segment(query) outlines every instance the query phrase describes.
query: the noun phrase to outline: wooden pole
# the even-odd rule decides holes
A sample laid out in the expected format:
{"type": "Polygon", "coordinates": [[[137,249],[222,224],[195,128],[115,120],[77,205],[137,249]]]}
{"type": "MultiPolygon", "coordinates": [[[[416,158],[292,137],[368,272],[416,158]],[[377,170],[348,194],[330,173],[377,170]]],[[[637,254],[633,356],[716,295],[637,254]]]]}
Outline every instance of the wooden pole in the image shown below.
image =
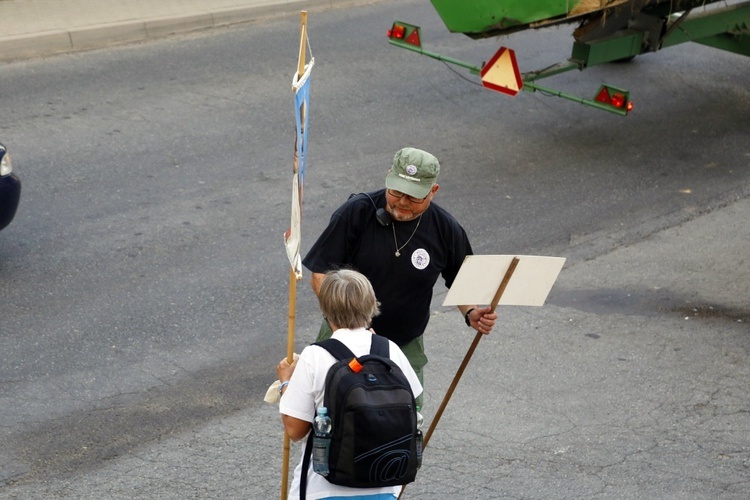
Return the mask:
{"type": "MultiPolygon", "coordinates": [[[[296,307],[296,292],[297,280],[293,269],[290,266],[289,303],[288,330],[287,349],[287,360],[290,364],[293,362],[294,348],[294,339],[296,315],[295,313],[296,307]]],[[[281,500],[286,500],[288,495],[289,473],[290,449],[290,438],[285,429],[283,440],[283,461],[281,491],[281,500]]]]}
{"type": "Polygon", "coordinates": [[[289,302],[288,332],[287,347],[287,361],[291,364],[294,360],[294,346],[295,326],[296,316],[295,312],[296,308],[296,297],[297,279],[293,269],[290,268],[289,302]]]}
{"type": "MultiPolygon", "coordinates": [[[[290,266],[289,301],[288,330],[287,347],[287,361],[291,364],[294,360],[294,346],[296,311],[296,298],[297,278],[295,274],[294,269],[290,266]]],[[[286,500],[288,496],[289,464],[290,458],[290,438],[285,429],[283,440],[283,456],[281,490],[281,500],[286,500]]],[[[307,42],[306,26],[307,22],[307,11],[301,11],[300,38],[297,73],[297,78],[301,78],[304,73],[307,42]]],[[[298,144],[295,137],[294,173],[298,175],[297,152],[298,144]]],[[[304,127],[304,113],[307,111],[303,108],[301,111],[301,123],[304,127]]]]}
{"type": "Polygon", "coordinates": [[[307,19],[307,11],[301,11],[300,39],[299,49],[298,64],[298,78],[301,78],[304,73],[305,62],[306,56],[306,51],[307,43],[306,45],[307,35],[306,31],[307,19]]]}
{"type": "MultiPolygon", "coordinates": [[[[461,377],[480,341],[484,334],[478,331],[461,364],[433,419],[429,428],[423,439],[423,452],[426,447],[461,377]]],[[[519,262],[518,258],[514,257],[493,299],[491,306],[491,311],[495,310],[519,262]]],[[[405,484],[402,488],[398,498],[400,499],[405,489],[405,484]]]]}

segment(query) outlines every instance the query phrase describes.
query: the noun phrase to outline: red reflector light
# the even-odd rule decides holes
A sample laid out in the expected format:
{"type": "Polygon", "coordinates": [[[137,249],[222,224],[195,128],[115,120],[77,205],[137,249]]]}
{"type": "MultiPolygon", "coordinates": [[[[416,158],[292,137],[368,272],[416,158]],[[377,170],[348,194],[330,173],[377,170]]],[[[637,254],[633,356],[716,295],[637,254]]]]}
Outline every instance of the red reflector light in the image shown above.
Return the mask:
{"type": "Polygon", "coordinates": [[[633,109],[632,103],[630,101],[630,96],[628,91],[603,84],[598,91],[594,99],[596,102],[624,113],[620,114],[626,114],[633,109]]]}
{"type": "Polygon", "coordinates": [[[614,106],[618,108],[622,108],[624,105],[626,101],[625,95],[619,93],[615,93],[612,97],[611,100],[611,104],[614,106]]]}
{"type": "Polygon", "coordinates": [[[388,36],[390,38],[392,38],[403,39],[405,35],[405,31],[406,31],[405,27],[400,25],[394,25],[390,31],[389,29],[388,36]]]}

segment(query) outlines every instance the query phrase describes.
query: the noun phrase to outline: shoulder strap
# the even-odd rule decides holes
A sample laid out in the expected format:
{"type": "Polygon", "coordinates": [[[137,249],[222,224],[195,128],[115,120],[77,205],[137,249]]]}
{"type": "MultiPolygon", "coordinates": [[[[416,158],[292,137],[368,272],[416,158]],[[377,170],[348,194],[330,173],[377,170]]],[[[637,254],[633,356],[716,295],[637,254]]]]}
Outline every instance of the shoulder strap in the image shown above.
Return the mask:
{"type": "MultiPolygon", "coordinates": [[[[329,338],[329,339],[312,344],[322,347],[337,359],[342,360],[354,358],[356,357],[349,348],[337,339],[329,338]]],[[[370,354],[375,354],[386,358],[390,358],[389,340],[385,337],[373,334],[372,337],[370,350],[370,354]]]]}
{"type": "Polygon", "coordinates": [[[299,492],[300,490],[300,500],[305,500],[306,498],[307,477],[312,453],[313,441],[313,436],[314,432],[312,428],[309,433],[308,438],[303,456],[303,461],[301,471],[299,492]]]}
{"type": "Polygon", "coordinates": [[[385,358],[390,358],[389,353],[389,342],[387,338],[379,335],[373,335],[370,350],[370,354],[375,354],[385,358]]]}
{"type": "Polygon", "coordinates": [[[337,339],[329,338],[329,339],[319,342],[313,344],[321,347],[328,351],[332,355],[338,360],[342,360],[346,359],[349,360],[356,357],[347,346],[338,340],[337,339]]]}

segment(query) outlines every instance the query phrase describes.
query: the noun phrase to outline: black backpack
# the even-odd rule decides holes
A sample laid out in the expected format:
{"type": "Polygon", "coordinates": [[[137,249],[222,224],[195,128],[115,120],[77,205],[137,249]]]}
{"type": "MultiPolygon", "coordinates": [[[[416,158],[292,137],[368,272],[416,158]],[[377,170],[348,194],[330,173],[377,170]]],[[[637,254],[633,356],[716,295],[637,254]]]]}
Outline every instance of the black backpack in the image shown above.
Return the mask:
{"type": "MultiPolygon", "coordinates": [[[[325,383],[324,402],[332,421],[332,436],[329,458],[329,475],[324,477],[332,484],[357,488],[371,488],[403,485],[414,481],[421,461],[421,446],[417,444],[418,437],[416,404],[410,385],[402,371],[389,357],[389,343],[385,337],[373,335],[370,354],[357,358],[343,343],[333,338],[314,344],[324,348],[339,360],[329,369],[325,383]]],[[[312,448],[313,432],[311,430],[303,459],[300,492],[301,499],[305,499],[307,474],[312,448]]]]}

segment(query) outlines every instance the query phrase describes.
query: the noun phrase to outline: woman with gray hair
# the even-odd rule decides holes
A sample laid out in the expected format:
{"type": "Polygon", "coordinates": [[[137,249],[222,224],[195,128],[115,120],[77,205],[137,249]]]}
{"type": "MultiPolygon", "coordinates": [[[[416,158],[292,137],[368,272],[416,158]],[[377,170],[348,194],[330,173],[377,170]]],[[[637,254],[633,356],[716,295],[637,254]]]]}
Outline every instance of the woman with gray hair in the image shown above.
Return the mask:
{"type": "MultiPolygon", "coordinates": [[[[368,328],[373,317],[379,313],[379,307],[372,286],[367,278],[359,272],[343,269],[327,272],[320,287],[319,300],[320,308],[333,329],[333,338],[342,342],[358,357],[369,354],[373,333],[368,328]]],[[[293,441],[300,441],[309,434],[318,407],[323,406],[325,380],[330,367],[338,360],[321,346],[312,345],[305,348],[297,359],[290,365],[286,358],[282,359],[277,368],[281,394],[280,411],[285,429],[293,441]]],[[[313,472],[312,463],[306,471],[302,471],[302,459],[294,471],[289,498],[299,498],[300,477],[303,473],[307,475],[307,499],[323,499],[345,497],[356,497],[360,500],[380,500],[395,499],[400,491],[400,486],[378,488],[353,488],[331,484],[324,477],[313,472]]],[[[422,388],[416,375],[404,354],[394,342],[389,341],[390,357],[402,370],[408,381],[415,397],[422,393],[422,388]]]]}

